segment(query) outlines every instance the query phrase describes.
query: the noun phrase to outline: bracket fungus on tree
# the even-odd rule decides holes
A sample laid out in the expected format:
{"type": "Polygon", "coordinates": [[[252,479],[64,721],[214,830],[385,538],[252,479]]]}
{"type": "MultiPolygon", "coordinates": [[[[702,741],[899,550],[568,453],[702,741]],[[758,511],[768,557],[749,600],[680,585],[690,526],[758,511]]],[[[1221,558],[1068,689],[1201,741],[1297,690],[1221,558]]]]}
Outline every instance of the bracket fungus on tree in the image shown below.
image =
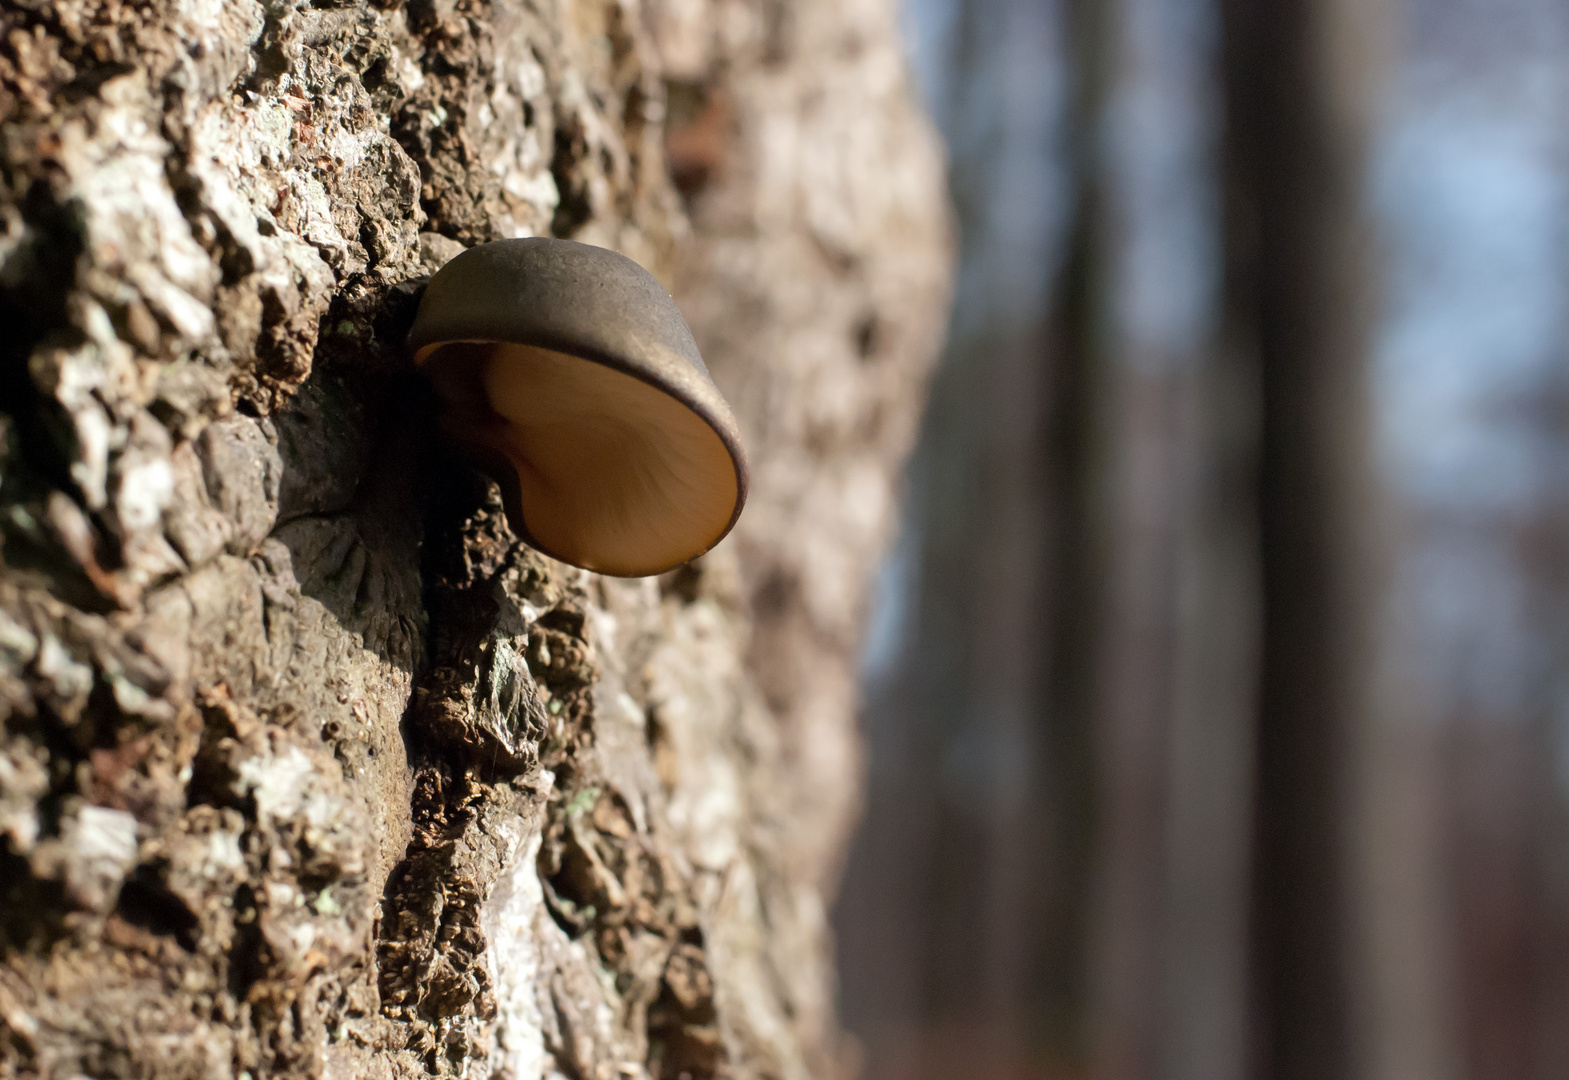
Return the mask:
{"type": "Polygon", "coordinates": [[[713,383],[674,300],[644,268],[618,253],[590,245],[542,237],[481,244],[456,256],[431,277],[407,341],[417,363],[428,373],[443,403],[441,426],[454,443],[500,482],[509,522],[519,537],[549,555],[577,566],[616,576],[642,576],[670,570],[710,549],[727,534],[741,512],[747,492],[747,463],[734,416],[713,383]]]}

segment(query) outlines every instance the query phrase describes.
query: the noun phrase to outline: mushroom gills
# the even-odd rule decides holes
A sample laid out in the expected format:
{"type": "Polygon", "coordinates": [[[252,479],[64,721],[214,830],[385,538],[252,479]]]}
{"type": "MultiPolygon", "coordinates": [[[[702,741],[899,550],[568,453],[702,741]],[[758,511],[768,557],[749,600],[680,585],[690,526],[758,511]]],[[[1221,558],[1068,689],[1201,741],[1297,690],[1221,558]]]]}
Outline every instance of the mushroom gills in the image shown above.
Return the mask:
{"type": "Polygon", "coordinates": [[[517,505],[527,539],[553,557],[609,575],[636,576],[664,572],[704,552],[722,536],[733,518],[739,491],[736,468],[722,439],[696,411],[656,387],[606,365],[541,347],[511,343],[453,344],[435,351],[427,365],[448,407],[445,426],[458,443],[478,444],[505,457],[517,474],[517,505]],[[491,417],[475,415],[481,384],[491,417]]]}

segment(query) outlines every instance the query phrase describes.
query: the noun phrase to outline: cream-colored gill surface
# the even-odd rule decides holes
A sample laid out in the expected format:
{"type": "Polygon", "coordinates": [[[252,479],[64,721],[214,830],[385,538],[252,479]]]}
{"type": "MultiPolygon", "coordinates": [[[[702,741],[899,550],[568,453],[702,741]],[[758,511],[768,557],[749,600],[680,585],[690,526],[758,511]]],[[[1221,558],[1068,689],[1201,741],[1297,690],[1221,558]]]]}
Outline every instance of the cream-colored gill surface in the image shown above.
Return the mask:
{"type": "Polygon", "coordinates": [[[663,572],[696,556],[716,542],[729,524],[739,494],[734,466],[722,440],[704,420],[684,404],[643,381],[597,363],[533,346],[500,344],[482,374],[492,408],[511,423],[503,449],[517,469],[524,522],[539,548],[568,562],[611,575],[638,576],[663,572]]]}

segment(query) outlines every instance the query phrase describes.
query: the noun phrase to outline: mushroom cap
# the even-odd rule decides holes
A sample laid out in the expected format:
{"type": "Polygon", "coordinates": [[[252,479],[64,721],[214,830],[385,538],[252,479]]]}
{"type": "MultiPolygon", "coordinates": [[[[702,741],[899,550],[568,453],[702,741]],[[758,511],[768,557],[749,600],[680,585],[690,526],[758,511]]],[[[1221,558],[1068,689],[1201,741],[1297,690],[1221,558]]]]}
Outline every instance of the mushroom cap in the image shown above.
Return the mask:
{"type": "Polygon", "coordinates": [[[520,538],[561,561],[619,577],[661,573],[704,553],[728,533],[745,503],[748,469],[735,418],[710,377],[675,302],[651,274],[630,259],[607,249],[565,240],[527,237],[478,245],[456,256],[431,277],[407,341],[417,364],[426,370],[443,402],[442,425],[452,439],[501,483],[509,522],[520,538]]]}

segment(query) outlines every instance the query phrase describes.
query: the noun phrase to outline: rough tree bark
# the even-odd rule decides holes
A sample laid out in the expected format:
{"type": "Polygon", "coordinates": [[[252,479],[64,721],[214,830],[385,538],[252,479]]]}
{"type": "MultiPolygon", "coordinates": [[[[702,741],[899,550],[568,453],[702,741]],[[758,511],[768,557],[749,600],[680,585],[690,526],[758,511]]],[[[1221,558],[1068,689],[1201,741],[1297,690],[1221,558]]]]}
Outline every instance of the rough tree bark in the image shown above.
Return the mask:
{"type": "Polygon", "coordinates": [[[889,534],[897,477],[941,329],[949,249],[936,144],[910,101],[890,2],[821,0],[413,0],[409,4],[283,0],[5,0],[0,9],[0,1075],[153,1076],[801,1077],[841,1068],[824,910],[857,796],[854,659],[868,577],[889,534]],[[751,442],[754,498],[732,542],[659,582],[607,580],[557,564],[513,542],[492,486],[442,451],[419,380],[400,348],[424,275],[467,244],[547,232],[621,249],[671,283],[751,442]]]}

